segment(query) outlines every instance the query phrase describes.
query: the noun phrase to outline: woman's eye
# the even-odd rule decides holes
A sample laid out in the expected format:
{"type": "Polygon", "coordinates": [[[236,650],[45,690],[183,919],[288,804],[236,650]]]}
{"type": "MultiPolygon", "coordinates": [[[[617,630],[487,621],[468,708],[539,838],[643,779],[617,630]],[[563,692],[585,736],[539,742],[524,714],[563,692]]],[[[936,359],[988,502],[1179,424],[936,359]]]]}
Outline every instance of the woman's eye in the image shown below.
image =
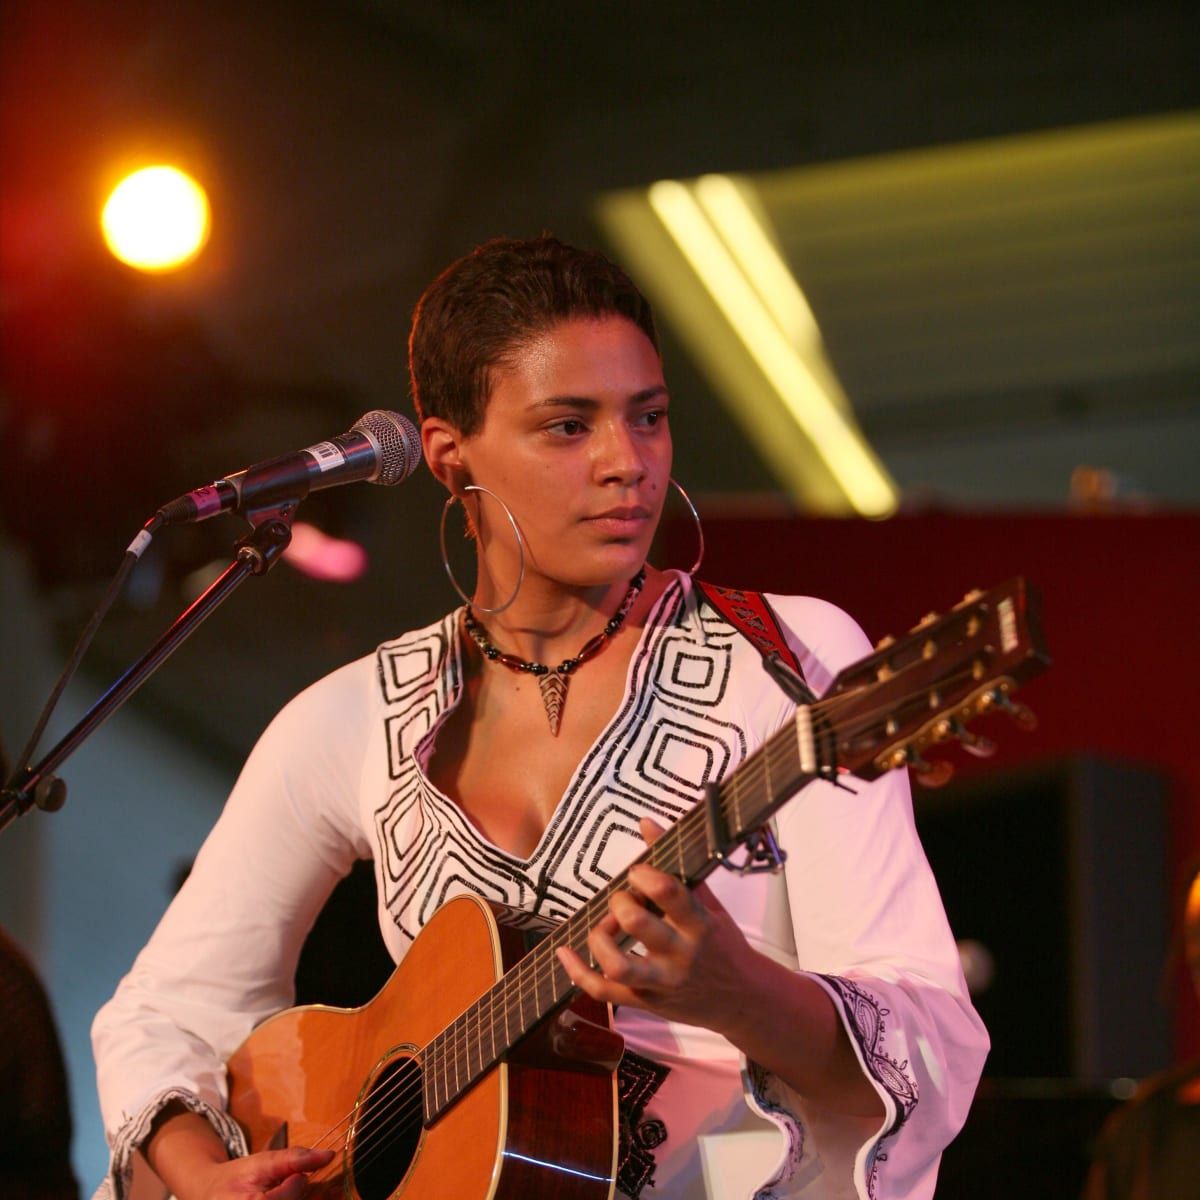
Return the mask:
{"type": "Polygon", "coordinates": [[[667,417],[667,413],[665,409],[651,410],[643,414],[641,419],[643,424],[649,427],[654,427],[667,417]]]}
{"type": "Polygon", "coordinates": [[[566,436],[575,436],[584,431],[585,427],[584,423],[580,420],[575,418],[567,418],[556,423],[550,427],[552,432],[560,433],[566,436]]]}

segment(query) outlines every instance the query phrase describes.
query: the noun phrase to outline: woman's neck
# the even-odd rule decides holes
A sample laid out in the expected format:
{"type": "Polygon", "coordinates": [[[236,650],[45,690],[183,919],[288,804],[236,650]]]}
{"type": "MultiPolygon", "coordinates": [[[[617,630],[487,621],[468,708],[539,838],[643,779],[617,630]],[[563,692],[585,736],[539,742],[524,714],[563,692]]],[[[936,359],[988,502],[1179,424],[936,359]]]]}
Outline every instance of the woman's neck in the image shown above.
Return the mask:
{"type": "MultiPolygon", "coordinates": [[[[484,626],[492,642],[504,652],[525,660],[553,665],[575,655],[590,638],[599,633],[620,607],[630,588],[630,579],[623,579],[599,586],[571,588],[554,581],[527,576],[516,599],[500,614],[486,614],[475,608],[475,619],[484,626]]],[[[661,591],[661,573],[646,567],[646,581],[622,628],[639,628],[649,601],[661,591]]]]}

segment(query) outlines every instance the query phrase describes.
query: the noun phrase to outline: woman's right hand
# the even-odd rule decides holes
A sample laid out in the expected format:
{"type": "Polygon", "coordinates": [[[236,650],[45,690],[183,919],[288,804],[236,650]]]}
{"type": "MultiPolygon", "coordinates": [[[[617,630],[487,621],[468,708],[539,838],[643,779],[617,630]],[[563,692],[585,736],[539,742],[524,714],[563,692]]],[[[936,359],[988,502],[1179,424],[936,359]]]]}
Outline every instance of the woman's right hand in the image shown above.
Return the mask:
{"type": "Polygon", "coordinates": [[[160,1113],[142,1149],[147,1162],[178,1200],[296,1200],[317,1195],[307,1176],[330,1162],[334,1156],[333,1150],[317,1150],[298,1147],[261,1152],[231,1161],[213,1126],[204,1117],[173,1102],[160,1113]]]}
{"type": "MultiPolygon", "coordinates": [[[[282,1150],[261,1152],[242,1158],[209,1165],[188,1183],[187,1200],[194,1195],[197,1200],[301,1200],[314,1194],[307,1175],[327,1164],[333,1158],[333,1151],[294,1147],[282,1150]]],[[[181,1191],[176,1194],[182,1200],[185,1194],[181,1191]]]]}

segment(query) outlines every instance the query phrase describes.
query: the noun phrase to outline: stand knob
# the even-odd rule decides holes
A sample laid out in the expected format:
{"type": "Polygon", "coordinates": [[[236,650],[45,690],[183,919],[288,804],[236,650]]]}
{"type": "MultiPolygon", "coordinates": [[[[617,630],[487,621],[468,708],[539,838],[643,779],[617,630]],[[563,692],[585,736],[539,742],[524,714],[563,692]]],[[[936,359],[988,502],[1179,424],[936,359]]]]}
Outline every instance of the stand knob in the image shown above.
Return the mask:
{"type": "Polygon", "coordinates": [[[46,812],[56,812],[64,806],[67,798],[67,788],[65,782],[56,776],[49,775],[40,780],[34,791],[34,802],[37,807],[46,812]]]}

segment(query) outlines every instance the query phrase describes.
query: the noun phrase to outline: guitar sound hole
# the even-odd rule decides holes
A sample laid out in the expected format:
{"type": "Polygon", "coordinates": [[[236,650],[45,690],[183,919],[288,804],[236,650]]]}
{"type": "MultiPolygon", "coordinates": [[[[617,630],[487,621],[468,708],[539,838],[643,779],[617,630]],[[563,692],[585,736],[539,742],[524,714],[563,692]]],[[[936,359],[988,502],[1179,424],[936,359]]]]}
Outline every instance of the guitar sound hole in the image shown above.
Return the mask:
{"type": "Polygon", "coordinates": [[[361,1106],[355,1124],[351,1169],[353,1184],[361,1200],[387,1200],[408,1172],[421,1137],[423,1117],[422,1074],[419,1063],[409,1058],[399,1058],[384,1068],[376,1078],[361,1106]]]}

